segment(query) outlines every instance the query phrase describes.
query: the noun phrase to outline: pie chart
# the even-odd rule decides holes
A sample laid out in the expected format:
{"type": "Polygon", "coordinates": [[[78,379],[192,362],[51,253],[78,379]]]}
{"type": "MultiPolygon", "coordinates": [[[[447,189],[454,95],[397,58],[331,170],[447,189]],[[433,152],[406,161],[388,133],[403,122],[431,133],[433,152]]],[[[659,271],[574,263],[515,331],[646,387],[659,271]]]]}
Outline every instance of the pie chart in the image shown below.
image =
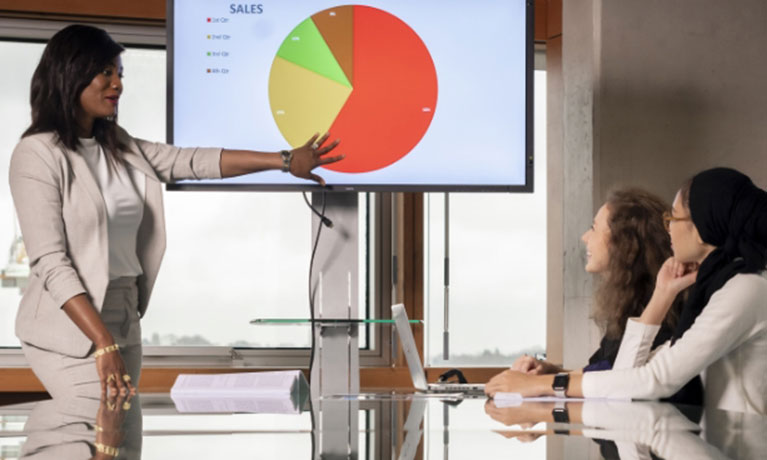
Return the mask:
{"type": "Polygon", "coordinates": [[[408,155],[426,134],[435,113],[438,93],[437,74],[432,58],[426,46],[414,30],[399,18],[385,11],[368,6],[346,5],[320,11],[301,22],[285,38],[276,54],[270,71],[268,88],[271,111],[278,128],[287,142],[294,147],[302,146],[313,134],[330,132],[330,140],[340,139],[340,144],[331,154],[345,154],[345,160],[325,166],[329,170],[347,173],[366,173],[390,166],[408,155]]]}

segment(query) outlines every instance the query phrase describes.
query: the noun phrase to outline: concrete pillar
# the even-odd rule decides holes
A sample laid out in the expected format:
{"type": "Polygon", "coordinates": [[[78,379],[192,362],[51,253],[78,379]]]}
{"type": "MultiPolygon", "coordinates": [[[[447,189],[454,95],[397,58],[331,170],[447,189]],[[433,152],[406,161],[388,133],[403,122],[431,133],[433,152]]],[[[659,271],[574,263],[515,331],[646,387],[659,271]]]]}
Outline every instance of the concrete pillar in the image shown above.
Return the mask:
{"type": "Polygon", "coordinates": [[[555,168],[561,169],[562,188],[560,194],[562,215],[561,220],[562,293],[563,317],[563,363],[566,368],[581,368],[598,344],[599,335],[589,317],[593,288],[593,277],[585,272],[585,250],[579,236],[591,225],[594,212],[594,93],[597,51],[595,44],[597,33],[596,21],[600,0],[569,0],[563,2],[562,47],[562,107],[561,150],[555,168]]]}

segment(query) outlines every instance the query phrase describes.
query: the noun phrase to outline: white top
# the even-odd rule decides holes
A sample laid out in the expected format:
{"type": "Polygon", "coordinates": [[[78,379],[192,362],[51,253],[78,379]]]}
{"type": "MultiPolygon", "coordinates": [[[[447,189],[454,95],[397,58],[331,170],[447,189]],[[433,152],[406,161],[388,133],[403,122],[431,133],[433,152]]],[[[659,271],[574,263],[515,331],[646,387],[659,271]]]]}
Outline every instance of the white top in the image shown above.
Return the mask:
{"type": "Polygon", "coordinates": [[[616,370],[589,372],[583,375],[582,386],[584,397],[653,399],[670,396],[696,375],[705,371],[705,405],[725,410],[767,414],[767,278],[763,274],[739,274],[730,279],[723,287],[712,295],[707,305],[691,327],[671,348],[670,341],[650,352],[651,344],[660,327],[645,325],[633,319],[628,321],[616,362],[616,370]]]}
{"type": "Polygon", "coordinates": [[[143,217],[144,205],[142,195],[144,182],[140,178],[141,174],[129,165],[109,161],[99,143],[93,138],[80,138],[79,153],[83,156],[101,191],[107,211],[109,255],[109,279],[138,276],[143,272],[136,253],[137,234],[143,217]],[[140,185],[138,190],[136,184],[140,185]]]}

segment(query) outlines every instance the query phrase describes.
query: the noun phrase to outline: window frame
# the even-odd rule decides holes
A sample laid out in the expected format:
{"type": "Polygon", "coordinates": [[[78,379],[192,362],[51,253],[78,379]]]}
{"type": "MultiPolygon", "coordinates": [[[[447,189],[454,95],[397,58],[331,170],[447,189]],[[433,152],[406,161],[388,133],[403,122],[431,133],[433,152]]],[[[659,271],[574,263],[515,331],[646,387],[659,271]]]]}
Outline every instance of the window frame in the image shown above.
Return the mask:
{"type": "MultiPolygon", "coordinates": [[[[435,267],[429,266],[429,256],[426,245],[429,238],[427,220],[428,195],[444,194],[441,192],[425,192],[423,196],[423,211],[420,217],[424,222],[424,229],[422,253],[424,274],[423,293],[423,305],[422,309],[424,317],[418,319],[424,320],[430,308],[429,301],[429,279],[430,273],[443,274],[451,279],[452,273],[448,262],[447,268],[443,265],[435,267]]],[[[490,369],[496,365],[483,363],[475,364],[468,362],[457,362],[452,358],[446,362],[430,364],[427,354],[429,335],[429,325],[423,325],[422,361],[425,369],[446,369],[455,367],[481,369],[490,369]]],[[[535,81],[535,72],[540,71],[547,72],[546,57],[546,44],[542,42],[534,42],[533,51],[533,71],[532,80],[535,81]]],[[[545,162],[536,161],[534,168],[531,170],[531,174],[536,175],[536,168],[548,168],[548,155],[545,155],[545,162]]],[[[549,312],[544,308],[545,335],[550,333],[549,318],[549,312]]],[[[537,193],[541,190],[548,194],[548,178],[545,185],[542,189],[531,190],[527,192],[508,192],[511,193],[537,193]]],[[[459,190],[443,193],[446,195],[455,194],[471,194],[459,190]]],[[[548,337],[544,342],[544,348],[543,359],[548,353],[548,337]]],[[[534,91],[531,97],[533,119],[535,107],[535,96],[534,91]]],[[[535,141],[533,133],[530,140],[534,147],[535,141]]],[[[529,129],[534,132],[532,121],[529,129]]],[[[550,232],[547,222],[545,231],[550,232]]],[[[548,278],[548,274],[544,269],[544,276],[548,278]]],[[[533,154],[533,158],[538,159],[538,155],[533,154]]],[[[501,194],[504,192],[489,192],[496,194],[501,194]]],[[[431,334],[440,334],[440,330],[431,334]]],[[[546,239],[546,246],[548,246],[548,239],[546,239]]],[[[546,286],[549,280],[545,280],[546,286]]],[[[550,294],[546,289],[546,295],[550,294]]],[[[451,348],[451,353],[455,354],[451,348]]],[[[543,303],[547,305],[548,301],[543,303]]]]}

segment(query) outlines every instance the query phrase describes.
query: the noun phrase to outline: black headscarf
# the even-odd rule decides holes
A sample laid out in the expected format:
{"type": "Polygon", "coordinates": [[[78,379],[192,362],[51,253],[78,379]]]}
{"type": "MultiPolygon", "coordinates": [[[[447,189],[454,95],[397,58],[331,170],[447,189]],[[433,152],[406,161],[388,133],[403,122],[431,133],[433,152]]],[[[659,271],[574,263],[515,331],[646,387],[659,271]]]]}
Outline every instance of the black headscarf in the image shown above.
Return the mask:
{"type": "Polygon", "coordinates": [[[690,327],[706,305],[713,293],[720,289],[730,278],[740,273],[760,273],[767,265],[767,192],[755,186],[749,177],[735,170],[726,168],[715,168],[698,173],[692,180],[689,192],[689,210],[693,222],[704,242],[716,247],[700,265],[696,281],[684,306],[674,334],[674,342],[690,327]]]}

